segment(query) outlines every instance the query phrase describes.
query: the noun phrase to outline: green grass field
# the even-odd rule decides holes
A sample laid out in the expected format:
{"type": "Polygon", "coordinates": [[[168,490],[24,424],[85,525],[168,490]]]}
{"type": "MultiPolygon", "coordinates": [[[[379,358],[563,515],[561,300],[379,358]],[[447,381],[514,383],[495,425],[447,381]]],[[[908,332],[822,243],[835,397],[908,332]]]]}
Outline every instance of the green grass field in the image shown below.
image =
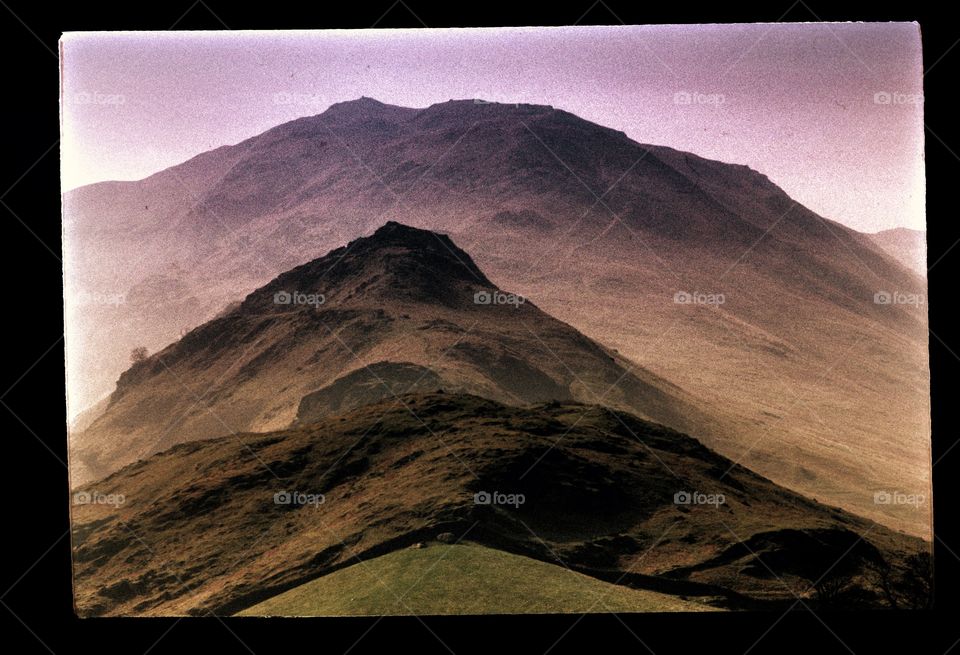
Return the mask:
{"type": "Polygon", "coordinates": [[[400,550],[335,572],[294,588],[240,612],[239,616],[319,616],[567,613],[705,611],[715,609],[702,604],[655,592],[636,590],[604,582],[559,566],[473,544],[461,545],[432,544],[424,548],[400,550]]]}

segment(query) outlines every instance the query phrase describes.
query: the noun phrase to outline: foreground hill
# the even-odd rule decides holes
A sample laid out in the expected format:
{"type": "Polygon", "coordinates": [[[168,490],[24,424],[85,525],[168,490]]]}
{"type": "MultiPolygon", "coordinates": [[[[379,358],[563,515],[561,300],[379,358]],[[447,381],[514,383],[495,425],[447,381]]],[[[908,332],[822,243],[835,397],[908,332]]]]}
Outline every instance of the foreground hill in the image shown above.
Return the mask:
{"type": "MultiPolygon", "coordinates": [[[[235,613],[362,561],[367,562],[421,542],[446,541],[483,546],[566,567],[604,581],[732,608],[789,606],[799,595],[815,605],[888,606],[887,589],[905,605],[915,573],[909,563],[930,549],[928,544],[786,490],[716,454],[688,436],[608,408],[561,401],[521,409],[474,396],[438,393],[403,396],[401,403],[388,400],[283,431],[232,436],[180,444],[81,489],[90,498],[123,498],[123,502],[74,504],[72,514],[76,606],[81,615],[235,613]]],[[[455,596],[437,602],[466,605],[473,599],[455,596]]]]}

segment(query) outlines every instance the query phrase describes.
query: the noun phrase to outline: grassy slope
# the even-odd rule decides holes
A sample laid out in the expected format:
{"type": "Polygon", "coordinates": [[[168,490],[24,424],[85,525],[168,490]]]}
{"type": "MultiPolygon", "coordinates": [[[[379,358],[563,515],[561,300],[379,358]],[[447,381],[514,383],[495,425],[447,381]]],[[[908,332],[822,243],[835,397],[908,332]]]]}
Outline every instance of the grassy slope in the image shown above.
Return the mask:
{"type": "Polygon", "coordinates": [[[426,548],[408,548],[353,565],[299,586],[240,612],[240,616],[317,616],[554,613],[707,611],[715,608],[656,592],[636,590],[604,582],[559,566],[473,544],[465,545],[433,544],[426,548]]]}

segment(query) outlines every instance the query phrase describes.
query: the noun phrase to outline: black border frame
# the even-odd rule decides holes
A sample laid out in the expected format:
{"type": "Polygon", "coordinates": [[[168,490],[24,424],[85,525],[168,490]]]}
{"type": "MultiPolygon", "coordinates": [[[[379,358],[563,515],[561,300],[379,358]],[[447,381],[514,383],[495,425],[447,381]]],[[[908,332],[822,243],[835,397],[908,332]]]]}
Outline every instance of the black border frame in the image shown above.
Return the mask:
{"type": "Polygon", "coordinates": [[[151,5],[111,2],[45,6],[39,2],[1,0],[2,40],[7,56],[3,130],[5,171],[0,181],[2,227],[6,355],[0,387],[4,499],[7,513],[0,591],[0,619],[7,648],[16,653],[71,653],[77,650],[127,653],[196,651],[273,653],[301,647],[342,654],[363,637],[351,652],[389,648],[460,653],[474,650],[539,653],[591,649],[686,653],[697,649],[744,654],[780,615],[770,614],[679,615],[563,616],[448,617],[365,619],[77,619],[72,608],[66,473],[56,459],[66,460],[63,353],[62,283],[59,256],[58,68],[57,41],[62,31],[134,29],[196,29],[287,28],[464,26],[809,21],[826,20],[919,21],[923,33],[925,66],[932,71],[926,79],[928,245],[930,262],[938,261],[929,276],[933,409],[934,504],[937,605],[931,612],[818,612],[843,645],[810,613],[800,610],[783,617],[749,653],[815,648],[819,652],[875,652],[960,653],[957,591],[960,578],[960,537],[951,511],[957,494],[949,482],[960,465],[958,434],[950,406],[960,361],[960,339],[951,320],[952,281],[960,251],[960,225],[952,219],[953,200],[949,183],[960,169],[952,88],[960,56],[960,30],[940,6],[922,1],[891,9],[875,3],[802,0],[755,4],[685,3],[655,5],[615,0],[586,0],[544,7],[501,2],[431,4],[421,0],[393,0],[332,5],[278,1],[244,7],[221,0],[195,0],[151,5]]]}

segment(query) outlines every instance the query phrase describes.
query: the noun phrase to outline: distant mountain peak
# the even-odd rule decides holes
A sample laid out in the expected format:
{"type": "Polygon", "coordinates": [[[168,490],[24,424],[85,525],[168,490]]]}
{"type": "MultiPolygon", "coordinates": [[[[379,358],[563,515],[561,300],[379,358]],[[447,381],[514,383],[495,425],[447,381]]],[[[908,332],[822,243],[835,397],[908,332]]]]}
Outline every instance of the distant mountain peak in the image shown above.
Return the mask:
{"type": "Polygon", "coordinates": [[[330,105],[320,116],[341,120],[347,118],[366,120],[377,118],[402,121],[420,114],[425,116],[438,115],[456,115],[485,116],[520,115],[526,116],[537,115],[558,111],[550,105],[493,101],[477,98],[453,99],[432,104],[424,108],[413,108],[385,103],[374,98],[362,96],[356,99],[338,102],[330,105]]]}
{"type": "Polygon", "coordinates": [[[884,251],[889,254],[905,267],[924,277],[927,273],[927,250],[926,246],[927,236],[925,231],[902,227],[891,228],[867,235],[870,239],[884,251]]]}
{"type": "Polygon", "coordinates": [[[550,105],[510,102],[491,101],[480,98],[469,98],[465,99],[452,99],[445,102],[436,103],[422,110],[422,114],[436,114],[469,115],[479,118],[485,116],[528,116],[541,115],[556,112],[567,114],[550,105]]]}
{"type": "Polygon", "coordinates": [[[343,101],[330,105],[330,109],[337,108],[364,107],[384,107],[393,106],[370,97],[364,96],[359,97],[358,99],[343,101]]]}
{"type": "Polygon", "coordinates": [[[350,120],[368,121],[372,119],[378,119],[397,120],[409,117],[417,113],[419,109],[409,108],[385,103],[370,97],[362,96],[357,99],[339,102],[330,105],[319,117],[337,121],[350,120]]]}

